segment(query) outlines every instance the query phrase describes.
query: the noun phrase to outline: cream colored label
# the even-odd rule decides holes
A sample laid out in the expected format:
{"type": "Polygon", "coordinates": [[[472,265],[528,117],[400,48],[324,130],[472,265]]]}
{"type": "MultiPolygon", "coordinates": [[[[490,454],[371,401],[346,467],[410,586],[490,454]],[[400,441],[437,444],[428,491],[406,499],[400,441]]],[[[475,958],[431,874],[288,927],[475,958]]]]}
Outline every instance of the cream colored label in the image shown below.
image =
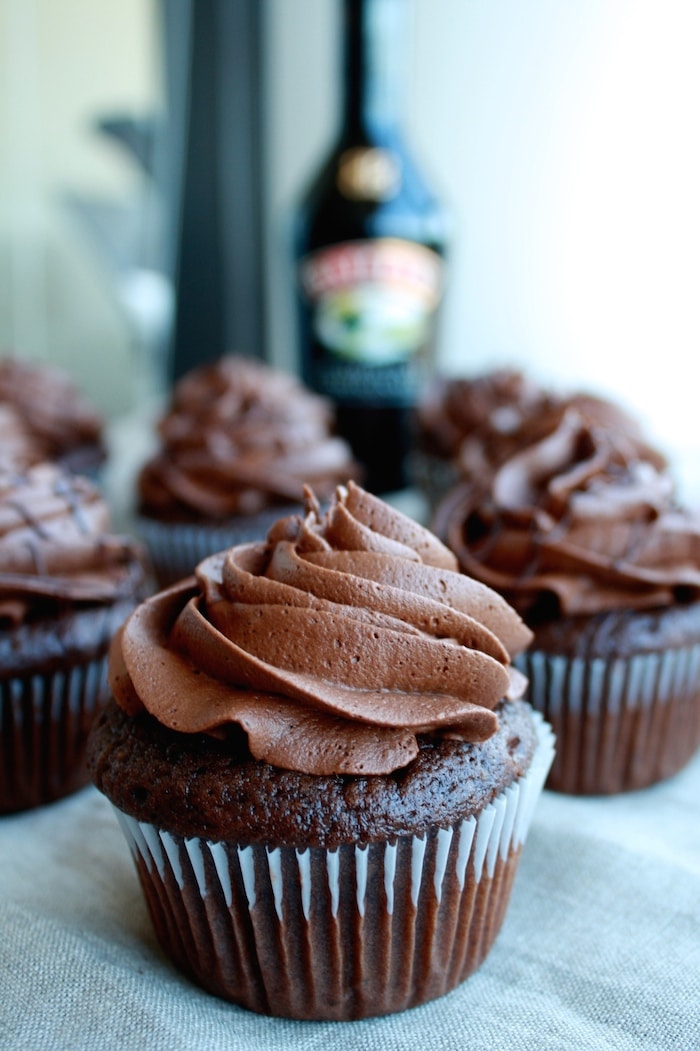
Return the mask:
{"type": "Polygon", "coordinates": [[[313,330],[318,341],[338,358],[368,365],[388,365],[406,360],[422,348],[429,337],[432,316],[440,298],[442,282],[442,259],[428,247],[400,239],[386,238],[343,243],[315,253],[302,262],[301,279],[304,292],[313,305],[313,330]]]}

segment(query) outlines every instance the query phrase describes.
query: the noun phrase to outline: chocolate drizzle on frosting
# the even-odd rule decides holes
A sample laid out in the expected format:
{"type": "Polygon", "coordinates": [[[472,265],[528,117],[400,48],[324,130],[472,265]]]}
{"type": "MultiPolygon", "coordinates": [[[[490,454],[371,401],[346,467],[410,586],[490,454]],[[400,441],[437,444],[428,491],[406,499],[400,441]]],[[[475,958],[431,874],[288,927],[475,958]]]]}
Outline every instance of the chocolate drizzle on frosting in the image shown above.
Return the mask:
{"type": "Polygon", "coordinates": [[[54,464],[43,463],[25,470],[15,469],[6,464],[0,467],[0,626],[11,626],[40,619],[51,609],[111,602],[134,593],[144,576],[140,550],[131,540],[111,533],[108,507],[97,487],[85,478],[73,475],[54,464]]]}
{"type": "Polygon", "coordinates": [[[252,756],[284,768],[317,774],[385,774],[406,765],[418,752],[417,734],[445,735],[471,741],[485,740],[497,730],[496,706],[503,698],[523,695],[525,682],[509,661],[529,643],[531,634],[514,611],[489,588],[460,574],[454,556],[429,532],[353,484],[339,488],[325,515],[307,490],[307,513],[278,521],[264,543],[241,545],[207,559],[197,567],[196,577],[149,599],[131,615],[112,648],[110,680],[116,701],[131,715],[145,709],[163,724],[178,732],[223,735],[234,723],[245,731],[252,756]]]}

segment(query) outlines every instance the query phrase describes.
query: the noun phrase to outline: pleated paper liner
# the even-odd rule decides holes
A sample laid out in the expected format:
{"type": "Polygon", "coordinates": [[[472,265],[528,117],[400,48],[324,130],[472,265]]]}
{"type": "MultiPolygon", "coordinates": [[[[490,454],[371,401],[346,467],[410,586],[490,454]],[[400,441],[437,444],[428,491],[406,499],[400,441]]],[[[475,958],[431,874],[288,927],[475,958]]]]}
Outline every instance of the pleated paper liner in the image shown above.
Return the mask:
{"type": "Polygon", "coordinates": [[[0,682],[0,814],[20,811],[55,801],[86,785],[89,778],[83,761],[88,733],[96,712],[108,697],[105,655],[76,663],[52,672],[15,676],[0,682]]]}
{"type": "Polygon", "coordinates": [[[166,587],[192,574],[198,563],[210,555],[241,543],[264,540],[269,529],[280,519],[292,514],[303,513],[303,507],[299,504],[270,509],[251,516],[245,516],[220,524],[196,524],[172,522],[161,522],[142,515],[136,518],[134,528],[147,547],[157,582],[160,587],[166,587]]]}
{"type": "Polygon", "coordinates": [[[700,644],[641,654],[624,659],[578,658],[551,655],[541,651],[525,652],[516,661],[529,679],[528,699],[552,726],[557,740],[557,751],[546,787],[569,794],[613,794],[647,787],[674,775],[688,763],[700,746],[700,644]]]}
{"type": "Polygon", "coordinates": [[[432,828],[424,838],[406,836],[366,845],[350,843],[336,849],[247,846],[178,836],[116,811],[133,856],[157,936],[165,952],[180,969],[208,991],[257,1012],[291,1018],[348,1020],[399,1011],[441,996],[467,978],[482,962],[500,929],[532,814],[553,759],[554,739],[550,727],[537,715],[538,745],[529,770],[479,814],[448,828],[432,828]]]}

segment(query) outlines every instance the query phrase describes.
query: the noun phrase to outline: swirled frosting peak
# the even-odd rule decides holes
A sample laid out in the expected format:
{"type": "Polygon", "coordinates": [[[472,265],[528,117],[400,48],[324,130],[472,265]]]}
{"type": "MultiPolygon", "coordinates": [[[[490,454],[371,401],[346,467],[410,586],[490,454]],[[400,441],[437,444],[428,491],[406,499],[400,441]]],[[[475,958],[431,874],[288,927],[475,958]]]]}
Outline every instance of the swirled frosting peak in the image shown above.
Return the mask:
{"type": "Polygon", "coordinates": [[[420,440],[426,450],[442,457],[458,460],[462,457],[472,466],[485,455],[495,458],[513,447],[524,431],[553,406],[554,398],[516,370],[503,368],[472,376],[439,376],[431,384],[417,409],[417,418],[420,440]],[[485,438],[488,449],[483,449],[485,438]]]}
{"type": "Polygon", "coordinates": [[[219,520],[242,514],[253,514],[270,507],[302,503],[304,483],[311,484],[322,499],[330,496],[337,484],[358,476],[358,467],[346,442],[332,434],[333,414],[330,402],[305,388],[295,377],[248,358],[230,355],[192,370],[177,383],[170,406],[159,423],[161,445],[155,456],[144,465],[139,477],[139,502],[142,512],[156,517],[219,520]]]}
{"type": "Polygon", "coordinates": [[[497,369],[471,377],[439,377],[430,388],[418,410],[418,436],[425,451],[450,460],[459,475],[470,481],[484,479],[522,449],[545,438],[570,409],[578,412],[589,426],[613,431],[634,441],[639,449],[644,447],[645,457],[660,466],[665,462],[661,454],[645,445],[639,422],[620,406],[608,398],[585,392],[558,392],[538,386],[519,371],[512,369],[497,369]]]}
{"type": "Polygon", "coordinates": [[[0,627],[4,628],[39,619],[46,614],[85,605],[111,603],[122,597],[134,594],[144,575],[140,551],[131,540],[111,533],[108,507],[98,488],[87,479],[73,475],[54,464],[45,462],[25,470],[3,464],[0,468],[0,627]]]}
{"type": "Polygon", "coordinates": [[[550,419],[548,433],[510,457],[483,486],[465,483],[452,490],[436,513],[434,528],[458,557],[463,570],[499,590],[528,619],[563,614],[582,615],[613,609],[646,609],[673,604],[683,597],[700,597],[700,519],[676,506],[673,481],[666,469],[664,458],[630,427],[606,424],[600,415],[573,403],[550,419]]]}
{"type": "Polygon", "coordinates": [[[116,700],[132,715],[145,708],[163,724],[179,732],[224,735],[234,724],[245,731],[252,756],[281,767],[316,774],[383,774],[406,765],[418,752],[417,734],[445,735],[472,741],[486,740],[498,727],[494,708],[504,698],[522,695],[525,682],[509,661],[530,642],[531,634],[514,611],[493,591],[459,573],[455,557],[429,532],[350,482],[339,489],[325,514],[307,489],[307,513],[278,521],[264,542],[238,546],[202,561],[194,578],[149,599],[131,616],[113,646],[110,679],[116,700]]]}

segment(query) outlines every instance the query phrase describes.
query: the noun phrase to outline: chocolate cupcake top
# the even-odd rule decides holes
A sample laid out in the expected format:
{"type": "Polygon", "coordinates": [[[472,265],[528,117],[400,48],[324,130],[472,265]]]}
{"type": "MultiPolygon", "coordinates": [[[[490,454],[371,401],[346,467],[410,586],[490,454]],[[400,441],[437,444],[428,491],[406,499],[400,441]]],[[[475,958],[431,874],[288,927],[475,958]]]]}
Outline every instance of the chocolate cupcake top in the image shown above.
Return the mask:
{"type": "Polygon", "coordinates": [[[77,467],[82,465],[78,458],[84,458],[88,467],[94,466],[106,457],[103,442],[103,420],[67,375],[62,370],[44,363],[30,362],[11,357],[0,359],[0,404],[10,406],[21,420],[24,428],[41,451],[40,459],[63,461],[71,465],[74,459],[77,467]]]}
{"type": "Polygon", "coordinates": [[[176,384],[169,409],[158,424],[162,447],[141,471],[138,482],[140,512],[172,520],[222,520],[242,514],[254,514],[266,508],[302,502],[304,483],[311,484],[321,500],[330,496],[336,485],[359,475],[348,444],[332,434],[333,412],[329,402],[308,390],[292,376],[243,357],[227,356],[191,371],[176,384]]]}
{"type": "Polygon", "coordinates": [[[524,438],[539,416],[554,406],[555,398],[514,369],[501,369],[470,377],[439,377],[432,383],[417,410],[418,432],[421,446],[425,451],[457,463],[461,456],[467,465],[477,467],[481,457],[500,459],[524,438]]]}
{"type": "Polygon", "coordinates": [[[501,592],[531,623],[559,615],[586,615],[613,609],[652,609],[700,596],[700,520],[676,506],[673,483],[662,455],[651,447],[623,414],[607,413],[607,402],[578,405],[573,401],[549,418],[547,434],[512,455],[482,484],[458,484],[437,509],[433,525],[437,533],[457,555],[462,569],[501,592]]]}
{"type": "Polygon", "coordinates": [[[110,603],[135,594],[144,577],[140,551],[131,540],[111,534],[108,508],[98,489],[87,479],[73,475],[56,465],[45,462],[24,470],[5,465],[0,466],[0,628],[9,629],[71,609],[110,603]]]}
{"type": "Polygon", "coordinates": [[[149,599],[131,615],[111,648],[110,682],[117,702],[130,716],[146,710],[166,727],[184,734],[206,733],[220,737],[243,730],[253,757],[282,768],[314,774],[385,774],[407,765],[418,753],[417,734],[481,742],[495,733],[499,722],[494,710],[501,699],[522,696],[525,682],[509,661],[528,644],[531,634],[514,611],[493,591],[459,573],[455,558],[431,533],[351,483],[338,491],[325,514],[307,491],[307,514],[280,520],[263,543],[241,545],[203,561],[194,578],[149,599]]]}
{"type": "MultiPolygon", "coordinates": [[[[635,419],[609,399],[587,392],[554,392],[541,387],[515,369],[497,369],[471,377],[440,377],[433,383],[418,411],[418,433],[421,447],[427,452],[450,461],[458,473],[471,481],[490,474],[520,450],[546,437],[559,423],[568,409],[575,409],[591,424],[622,432],[643,443],[641,428],[635,419]]],[[[660,453],[654,451],[654,459],[661,459],[660,453]]]]}

